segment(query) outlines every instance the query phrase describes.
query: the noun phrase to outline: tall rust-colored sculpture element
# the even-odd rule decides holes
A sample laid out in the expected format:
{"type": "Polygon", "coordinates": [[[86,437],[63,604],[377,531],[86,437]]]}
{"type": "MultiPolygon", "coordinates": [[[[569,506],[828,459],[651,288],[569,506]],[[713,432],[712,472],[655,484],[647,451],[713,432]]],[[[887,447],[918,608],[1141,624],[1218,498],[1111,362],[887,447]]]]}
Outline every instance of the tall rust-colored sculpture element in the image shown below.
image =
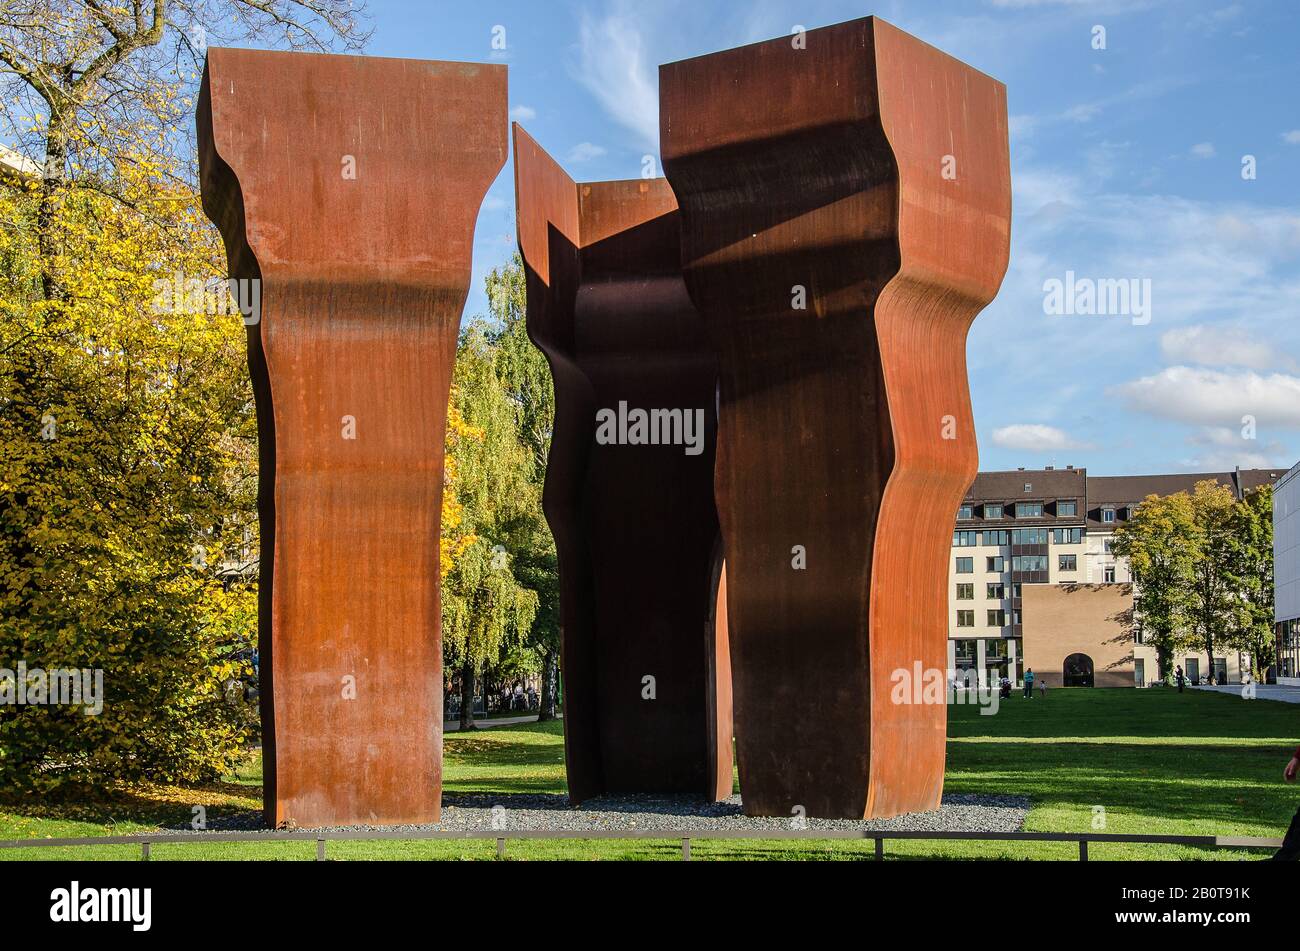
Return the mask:
{"type": "Polygon", "coordinates": [[[514,137],[519,240],[526,271],[528,333],[549,359],[558,403],[544,495],[544,509],[556,541],[560,564],[565,700],[565,749],[570,799],[577,802],[605,792],[695,792],[722,799],[732,792],[731,720],[726,615],[715,607],[726,599],[713,488],[717,362],[682,283],[676,203],[664,179],[576,184],[517,124],[514,137]]]}
{"type": "Polygon", "coordinates": [[[1009,258],[1010,185],[1005,87],[875,17],[660,67],[661,125],[665,171],[681,206],[683,268],[687,287],[720,352],[721,400],[716,492],[727,556],[735,715],[742,796],[750,814],[877,817],[938,807],[943,784],[946,707],[924,702],[913,664],[932,672],[946,669],[946,587],[952,517],[978,467],[967,384],[964,341],[974,317],[997,293],[1009,258]],[[896,671],[906,671],[906,695],[899,695],[896,671]]]}
{"type": "Polygon", "coordinates": [[[249,363],[257,402],[260,442],[261,594],[259,630],[266,819],[308,825],[437,821],[440,815],[442,712],[439,548],[446,414],[459,320],[468,290],[473,230],[480,202],[506,157],[506,78],[505,67],[364,57],[209,49],[197,118],[204,209],[223,234],[232,278],[261,280],[261,311],[248,320],[249,363]]]}

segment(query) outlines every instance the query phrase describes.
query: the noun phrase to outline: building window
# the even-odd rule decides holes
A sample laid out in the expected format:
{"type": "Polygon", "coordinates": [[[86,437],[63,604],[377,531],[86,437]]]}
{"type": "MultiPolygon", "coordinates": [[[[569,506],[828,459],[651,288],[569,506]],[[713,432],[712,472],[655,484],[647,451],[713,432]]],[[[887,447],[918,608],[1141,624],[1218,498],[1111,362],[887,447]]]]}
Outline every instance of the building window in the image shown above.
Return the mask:
{"type": "Polygon", "coordinates": [[[1083,529],[1079,528],[1052,529],[1053,541],[1057,544],[1076,544],[1080,543],[1083,529]]]}
{"type": "Polygon", "coordinates": [[[985,504],[984,509],[984,515],[986,519],[1001,519],[1003,516],[1003,504],[985,504]]]}
{"type": "Polygon", "coordinates": [[[1016,503],[1015,508],[1015,518],[1043,517],[1043,503],[1016,503]]]}
{"type": "Polygon", "coordinates": [[[999,600],[1005,598],[1005,586],[1001,583],[990,583],[986,585],[986,597],[989,599],[995,599],[999,600]]]}
{"type": "Polygon", "coordinates": [[[1047,571],[1047,560],[1046,556],[1036,555],[1019,555],[1012,558],[1012,571],[1047,571]]]}
{"type": "Polygon", "coordinates": [[[985,639],[985,646],[986,662],[1004,661],[1008,656],[1007,641],[1001,638],[993,639],[985,639]]]}
{"type": "Polygon", "coordinates": [[[1104,583],[1114,583],[1116,580],[1116,572],[1115,567],[1111,566],[1103,569],[1103,579],[1104,583]]]}
{"type": "Polygon", "coordinates": [[[957,662],[975,662],[977,655],[976,640],[968,638],[958,639],[954,641],[954,657],[957,662]]]}
{"type": "Polygon", "coordinates": [[[973,591],[974,587],[973,583],[958,583],[956,586],[956,600],[973,600],[973,591]]]}
{"type": "Polygon", "coordinates": [[[1103,541],[1103,553],[1109,554],[1113,553],[1113,539],[1109,538],[1105,538],[1103,541]]]}
{"type": "Polygon", "coordinates": [[[1032,484],[1027,482],[1028,483],[1024,483],[1024,493],[1028,493],[1032,492],[1032,484]]]}
{"type": "Polygon", "coordinates": [[[972,506],[968,504],[964,504],[959,508],[957,516],[958,519],[971,519],[973,516],[972,512],[973,512],[972,506]]]}
{"type": "Polygon", "coordinates": [[[958,557],[955,559],[956,565],[956,573],[963,574],[973,573],[973,557],[958,557]]]}
{"type": "Polygon", "coordinates": [[[984,538],[983,541],[985,545],[992,546],[1003,546],[1010,543],[1010,532],[1006,530],[990,530],[983,533],[984,538]]]}
{"type": "Polygon", "coordinates": [[[1012,597],[1018,599],[1022,597],[1022,587],[1021,583],[1017,582],[1012,584],[1012,597]]]}
{"type": "Polygon", "coordinates": [[[1115,509],[1112,507],[1106,507],[1101,510],[1101,519],[1103,523],[1115,523],[1115,509]]]}
{"type": "Polygon", "coordinates": [[[1067,501],[1058,501],[1056,507],[1056,513],[1057,517],[1073,517],[1077,515],[1077,503],[1072,500],[1067,501]]]}
{"type": "Polygon", "coordinates": [[[1029,545],[1034,544],[1047,545],[1049,537],[1049,528],[1033,528],[1031,529],[1018,529],[1011,532],[1010,543],[1016,545],[1029,545]]]}
{"type": "Polygon", "coordinates": [[[1077,555],[1073,554],[1063,554],[1058,556],[1058,571],[1077,571],[1077,555]]]}
{"type": "Polygon", "coordinates": [[[1005,561],[1003,556],[990,556],[986,558],[987,572],[1002,572],[1005,567],[1005,561]]]}
{"type": "Polygon", "coordinates": [[[958,610],[956,613],[957,619],[956,623],[958,628],[967,627],[974,627],[974,610],[958,610]]]}
{"type": "Polygon", "coordinates": [[[973,531],[956,531],[953,537],[953,547],[975,547],[978,543],[977,537],[979,532],[973,531]]]}
{"type": "Polygon", "coordinates": [[[1014,609],[1012,613],[1012,623],[1017,626],[1022,625],[1022,611],[1019,609],[1014,609]]]}
{"type": "Polygon", "coordinates": [[[1005,626],[1006,622],[1006,615],[1004,610],[1000,609],[987,610],[987,622],[988,626],[997,627],[1005,626]]]}
{"type": "Polygon", "coordinates": [[[1126,518],[1130,520],[1136,517],[1138,505],[1136,504],[1132,504],[1127,507],[1126,514],[1126,518]]]}

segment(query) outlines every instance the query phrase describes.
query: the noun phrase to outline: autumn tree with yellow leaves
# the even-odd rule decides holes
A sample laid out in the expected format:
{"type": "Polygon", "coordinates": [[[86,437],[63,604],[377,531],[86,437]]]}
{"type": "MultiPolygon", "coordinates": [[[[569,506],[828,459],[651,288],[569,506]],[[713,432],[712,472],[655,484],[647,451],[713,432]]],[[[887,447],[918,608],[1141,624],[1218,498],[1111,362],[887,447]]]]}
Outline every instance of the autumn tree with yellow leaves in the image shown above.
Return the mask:
{"type": "Polygon", "coordinates": [[[364,38],[349,0],[153,0],[0,0],[0,135],[22,157],[0,183],[0,681],[17,668],[102,670],[102,711],[38,702],[0,705],[0,787],[27,790],[143,779],[189,782],[209,779],[227,770],[257,731],[249,657],[256,630],[256,432],[241,323],[226,299],[220,238],[199,211],[190,134],[192,99],[206,42],[253,37],[278,46],[355,46],[364,38]]]}

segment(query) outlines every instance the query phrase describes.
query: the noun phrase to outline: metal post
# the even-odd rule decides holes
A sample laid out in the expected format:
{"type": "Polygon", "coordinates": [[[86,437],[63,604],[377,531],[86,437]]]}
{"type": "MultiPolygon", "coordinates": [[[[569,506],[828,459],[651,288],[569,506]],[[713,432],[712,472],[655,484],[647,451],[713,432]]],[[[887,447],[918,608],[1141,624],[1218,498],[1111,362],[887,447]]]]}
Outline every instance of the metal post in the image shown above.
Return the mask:
{"type": "Polygon", "coordinates": [[[323,837],[316,840],[316,861],[326,861],[326,841],[323,837]]]}
{"type": "Polygon", "coordinates": [[[690,861],[691,856],[690,849],[690,838],[682,838],[682,861],[690,861]]]}
{"type": "Polygon", "coordinates": [[[506,841],[504,837],[498,837],[496,840],[496,853],[498,859],[504,859],[506,852],[506,841]]]}
{"type": "Polygon", "coordinates": [[[1087,840],[1081,838],[1079,841],[1079,861],[1088,861],[1088,847],[1087,840]]]}
{"type": "Polygon", "coordinates": [[[141,861],[150,861],[150,842],[145,841],[141,843],[141,861]]]}
{"type": "Polygon", "coordinates": [[[879,836],[874,838],[875,848],[875,859],[881,862],[884,858],[884,838],[879,836]]]}

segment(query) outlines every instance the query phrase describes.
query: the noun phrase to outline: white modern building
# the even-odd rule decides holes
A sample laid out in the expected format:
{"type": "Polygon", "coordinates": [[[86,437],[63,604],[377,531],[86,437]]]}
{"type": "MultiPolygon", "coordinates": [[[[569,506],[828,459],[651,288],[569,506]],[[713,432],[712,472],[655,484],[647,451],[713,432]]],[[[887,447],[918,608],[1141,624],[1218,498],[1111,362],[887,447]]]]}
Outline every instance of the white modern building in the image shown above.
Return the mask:
{"type": "Polygon", "coordinates": [[[1300,462],[1275,483],[1273,506],[1274,535],[1275,621],[1278,683],[1300,687],[1300,462]]]}

